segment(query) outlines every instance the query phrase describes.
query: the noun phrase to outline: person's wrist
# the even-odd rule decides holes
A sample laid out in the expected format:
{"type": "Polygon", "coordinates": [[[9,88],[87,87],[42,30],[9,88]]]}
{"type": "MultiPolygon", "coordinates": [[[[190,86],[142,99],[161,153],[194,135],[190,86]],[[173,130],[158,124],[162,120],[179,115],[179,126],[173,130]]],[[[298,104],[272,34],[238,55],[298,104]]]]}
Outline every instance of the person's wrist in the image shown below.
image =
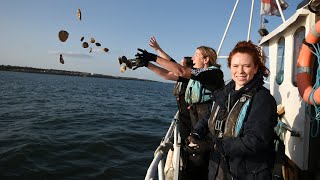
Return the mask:
{"type": "Polygon", "coordinates": [[[156,54],[154,54],[150,53],[151,56],[150,61],[152,61],[156,62],[156,61],[158,57],[156,54]]]}

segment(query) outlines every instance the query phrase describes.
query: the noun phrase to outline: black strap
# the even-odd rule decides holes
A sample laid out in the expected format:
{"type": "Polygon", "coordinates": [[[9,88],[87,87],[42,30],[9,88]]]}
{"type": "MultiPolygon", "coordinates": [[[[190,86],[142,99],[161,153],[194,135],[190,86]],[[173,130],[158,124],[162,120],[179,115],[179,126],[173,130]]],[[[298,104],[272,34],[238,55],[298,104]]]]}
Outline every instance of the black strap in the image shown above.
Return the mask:
{"type": "Polygon", "coordinates": [[[277,147],[276,153],[275,155],[275,159],[273,173],[273,180],[282,179],[283,175],[282,174],[282,163],[285,157],[285,146],[284,144],[277,135],[274,136],[278,137],[275,139],[275,143],[277,147]]]}
{"type": "Polygon", "coordinates": [[[316,10],[312,9],[311,4],[310,2],[308,5],[308,9],[313,13],[318,14],[319,12],[319,10],[316,10]]]}
{"type": "Polygon", "coordinates": [[[306,42],[305,37],[302,42],[304,43],[302,44],[304,44],[309,47],[309,48],[314,49],[314,48],[313,44],[306,42]]]}

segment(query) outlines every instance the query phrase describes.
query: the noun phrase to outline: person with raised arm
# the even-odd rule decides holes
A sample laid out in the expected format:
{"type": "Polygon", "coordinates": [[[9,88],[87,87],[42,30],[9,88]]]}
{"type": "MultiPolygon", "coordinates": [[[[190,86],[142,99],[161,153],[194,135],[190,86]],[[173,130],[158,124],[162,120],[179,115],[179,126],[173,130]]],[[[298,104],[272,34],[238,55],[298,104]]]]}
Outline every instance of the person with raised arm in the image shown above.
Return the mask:
{"type": "MultiPolygon", "coordinates": [[[[183,143],[190,133],[191,131],[191,124],[188,107],[184,97],[185,96],[185,92],[189,79],[188,79],[178,76],[172,72],[169,71],[152,63],[148,62],[146,67],[161,77],[167,80],[177,81],[174,87],[173,94],[175,95],[179,112],[180,130],[181,139],[183,143]]],[[[157,41],[155,37],[151,37],[149,45],[158,53],[160,57],[168,61],[171,61],[175,63],[177,62],[171,58],[160,46],[157,41]]],[[[180,64],[185,67],[192,67],[192,62],[191,57],[185,57],[181,60],[180,64]]]]}
{"type": "MultiPolygon", "coordinates": [[[[193,129],[198,121],[204,117],[210,112],[212,102],[211,97],[211,93],[224,87],[223,73],[220,68],[220,66],[217,62],[217,55],[214,49],[206,46],[199,46],[196,50],[192,58],[193,63],[193,67],[186,67],[174,62],[148,52],[146,50],[138,49],[139,52],[136,54],[136,58],[142,61],[148,61],[147,65],[148,69],[152,61],[160,65],[168,71],[175,75],[186,79],[190,79],[186,88],[185,96],[184,98],[188,105],[189,112],[193,129]]],[[[209,154],[210,148],[207,142],[212,140],[210,136],[207,136],[202,144],[201,149],[196,146],[186,146],[188,159],[187,166],[185,172],[181,177],[184,179],[208,179],[208,172],[209,154]]]]}

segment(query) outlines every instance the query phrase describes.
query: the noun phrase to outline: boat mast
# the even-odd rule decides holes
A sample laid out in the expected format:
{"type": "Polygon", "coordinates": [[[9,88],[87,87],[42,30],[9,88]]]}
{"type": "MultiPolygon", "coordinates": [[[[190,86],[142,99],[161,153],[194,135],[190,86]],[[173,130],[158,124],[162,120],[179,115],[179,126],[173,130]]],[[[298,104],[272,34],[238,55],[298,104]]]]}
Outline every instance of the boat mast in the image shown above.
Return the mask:
{"type": "Polygon", "coordinates": [[[254,6],[254,0],[252,0],[252,2],[250,16],[248,30],[247,41],[251,40],[250,39],[250,37],[252,22],[252,18],[254,6]]]}
{"type": "Polygon", "coordinates": [[[276,3],[281,16],[283,22],[285,22],[285,20],[282,9],[280,5],[279,0],[276,0],[276,3]]]}
{"type": "Polygon", "coordinates": [[[217,51],[217,56],[219,56],[220,51],[225,38],[226,34],[228,30],[233,17],[235,11],[237,7],[239,0],[237,0],[235,4],[234,8],[231,15],[229,19],[229,21],[226,28],[222,39],[220,43],[219,47],[217,51]]]}
{"type": "MultiPolygon", "coordinates": [[[[232,12],[230,17],[226,28],[221,41],[217,51],[217,54],[218,58],[227,58],[227,56],[219,56],[221,49],[222,46],[230,25],[233,18],[235,12],[237,8],[239,1],[240,0],[237,0],[235,4],[232,12]]],[[[251,40],[250,39],[251,29],[252,23],[252,19],[254,7],[254,1],[256,0],[252,0],[251,9],[249,20],[247,36],[247,41],[251,40]]]]}

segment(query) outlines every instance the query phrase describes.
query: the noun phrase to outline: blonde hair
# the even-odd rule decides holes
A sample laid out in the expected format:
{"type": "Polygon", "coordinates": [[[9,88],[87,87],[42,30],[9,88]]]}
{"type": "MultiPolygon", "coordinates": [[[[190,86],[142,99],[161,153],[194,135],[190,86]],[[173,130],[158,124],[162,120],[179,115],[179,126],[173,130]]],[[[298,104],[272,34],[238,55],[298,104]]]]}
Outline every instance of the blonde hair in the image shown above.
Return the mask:
{"type": "Polygon", "coordinates": [[[208,56],[209,60],[209,66],[215,66],[219,68],[222,67],[218,64],[217,63],[217,56],[216,52],[213,48],[205,46],[199,46],[201,47],[196,48],[200,51],[204,58],[207,58],[208,56]]]}

